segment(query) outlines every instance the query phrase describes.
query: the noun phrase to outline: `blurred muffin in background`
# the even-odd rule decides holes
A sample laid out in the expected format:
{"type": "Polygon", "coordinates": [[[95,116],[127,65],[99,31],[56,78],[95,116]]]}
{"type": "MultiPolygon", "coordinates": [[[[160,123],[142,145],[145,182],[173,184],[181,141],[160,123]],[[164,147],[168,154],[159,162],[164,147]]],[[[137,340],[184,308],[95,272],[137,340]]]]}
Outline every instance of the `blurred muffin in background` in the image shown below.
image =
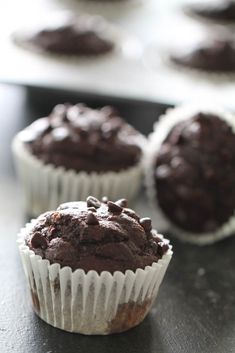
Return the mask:
{"type": "Polygon", "coordinates": [[[18,168],[19,176],[25,191],[26,201],[26,210],[31,214],[36,215],[49,209],[56,208],[61,202],[77,200],[83,200],[90,194],[100,198],[104,193],[111,199],[117,198],[120,194],[131,199],[137,194],[141,182],[142,152],[146,142],[145,137],[124,121],[113,107],[104,107],[100,109],[92,109],[83,104],[72,105],[68,104],[62,104],[56,106],[49,116],[37,120],[15,137],[13,144],[13,150],[18,168]]]}
{"type": "Polygon", "coordinates": [[[146,162],[146,178],[148,193],[153,205],[167,222],[171,232],[182,240],[199,244],[207,244],[231,235],[235,232],[235,192],[233,186],[235,182],[235,119],[233,115],[218,108],[200,108],[188,106],[168,111],[156,125],[148,145],[145,158],[146,162]]]}
{"type": "Polygon", "coordinates": [[[169,54],[171,62],[186,68],[195,69],[201,70],[207,72],[223,73],[235,72],[235,42],[230,39],[216,39],[209,37],[203,41],[199,41],[192,45],[187,47],[178,49],[173,51],[169,54]]]}
{"type": "Polygon", "coordinates": [[[195,16],[202,19],[214,21],[216,23],[235,23],[235,2],[232,0],[218,0],[214,1],[203,1],[195,2],[184,7],[184,10],[186,14],[193,16],[195,16]]]}
{"type": "Polygon", "coordinates": [[[102,18],[97,16],[83,15],[76,17],[67,13],[63,16],[59,16],[46,24],[37,27],[37,29],[30,29],[19,31],[13,34],[13,40],[18,44],[28,49],[35,50],[39,52],[63,56],[75,57],[94,56],[106,54],[112,52],[115,48],[115,41],[107,24],[102,18]]]}

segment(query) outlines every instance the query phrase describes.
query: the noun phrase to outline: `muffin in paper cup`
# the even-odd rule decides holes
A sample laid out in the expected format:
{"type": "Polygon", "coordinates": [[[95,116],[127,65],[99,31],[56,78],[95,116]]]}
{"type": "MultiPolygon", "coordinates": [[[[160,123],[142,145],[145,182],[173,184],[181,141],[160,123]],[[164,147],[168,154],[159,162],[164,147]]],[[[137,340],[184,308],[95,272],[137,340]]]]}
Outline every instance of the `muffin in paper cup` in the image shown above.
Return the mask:
{"type": "Polygon", "coordinates": [[[234,80],[235,64],[235,44],[233,36],[229,32],[221,30],[217,32],[211,31],[203,26],[197,25],[192,21],[188,21],[185,17],[177,15],[173,15],[166,23],[159,26],[157,37],[152,39],[146,48],[143,57],[143,61],[145,65],[152,70],[163,73],[167,76],[170,75],[180,80],[184,78],[180,75],[187,75],[187,79],[191,79],[200,84],[206,80],[208,84],[221,83],[234,80]],[[173,36],[172,31],[168,30],[173,26],[177,27],[177,36],[173,36]]]}
{"type": "Polygon", "coordinates": [[[127,34],[112,24],[109,23],[101,16],[82,13],[78,16],[69,11],[59,11],[52,15],[46,16],[43,22],[22,28],[16,29],[11,35],[12,41],[20,48],[30,51],[31,53],[41,55],[42,57],[73,64],[85,65],[96,62],[113,59],[117,57],[138,58],[142,52],[142,48],[138,39],[127,34]]]}
{"type": "Polygon", "coordinates": [[[231,36],[219,36],[209,37],[194,43],[185,50],[180,48],[170,51],[167,58],[168,64],[182,72],[187,72],[195,76],[203,79],[207,79],[211,81],[233,81],[235,76],[235,43],[231,36]]]}
{"type": "MultiPolygon", "coordinates": [[[[218,107],[212,104],[203,103],[199,104],[192,104],[167,110],[167,111],[154,126],[154,132],[150,134],[149,139],[144,158],[145,181],[148,197],[152,206],[163,219],[172,235],[183,241],[199,245],[204,245],[209,244],[227,237],[233,235],[235,231],[235,217],[234,213],[235,207],[232,202],[232,188],[227,189],[227,193],[223,200],[220,192],[222,180],[220,180],[217,188],[209,193],[205,185],[200,185],[199,178],[195,185],[195,193],[200,192],[191,197],[186,193],[188,186],[195,176],[198,175],[205,177],[204,174],[191,174],[198,172],[194,164],[186,167],[182,163],[179,157],[183,156],[178,154],[178,150],[173,149],[174,144],[169,147],[169,151],[173,157],[165,164],[161,162],[165,170],[160,171],[169,173],[168,162],[171,169],[179,167],[179,176],[175,175],[165,174],[165,176],[172,178],[172,195],[169,201],[159,200],[159,177],[156,178],[157,173],[157,160],[163,157],[158,154],[167,152],[168,145],[161,150],[164,143],[169,143],[169,139],[175,139],[175,146],[180,147],[176,144],[184,143],[182,139],[182,131],[180,126],[185,129],[185,135],[190,128],[196,135],[200,130],[196,130],[197,125],[192,124],[212,118],[218,124],[223,123],[223,125],[215,125],[218,132],[223,130],[225,133],[221,132],[220,138],[224,139],[224,146],[227,142],[227,157],[224,149],[221,153],[221,145],[216,145],[218,137],[212,134],[203,144],[207,143],[209,151],[207,157],[204,149],[200,151],[202,140],[198,143],[196,138],[191,134],[189,145],[198,144],[197,148],[203,158],[218,160],[222,163],[216,170],[209,169],[207,176],[211,184],[215,189],[214,179],[220,175],[229,163],[231,169],[234,164],[229,162],[228,147],[233,154],[232,146],[234,142],[235,126],[235,118],[233,114],[218,107]],[[216,209],[218,218],[212,223],[211,219],[206,220],[207,205],[213,203],[213,198],[216,194],[218,198],[216,209]],[[194,207],[194,200],[195,195],[199,195],[200,204],[196,210],[193,217],[205,211],[204,215],[200,215],[203,220],[195,225],[190,224],[191,219],[196,222],[197,218],[190,218],[191,207],[194,207]],[[184,224],[179,224],[179,219],[176,220],[175,213],[177,209],[184,212],[183,217],[184,224]],[[230,196],[230,207],[228,215],[225,213],[226,199],[230,196]],[[182,203],[183,197],[187,198],[186,207],[182,209],[182,203]],[[171,209],[173,213],[170,214],[170,202],[175,202],[174,208],[171,203],[171,209]],[[202,230],[202,226],[210,227],[214,229],[202,230]],[[174,156],[178,158],[178,162],[172,162],[174,156]],[[224,160],[220,158],[223,151],[224,155],[224,160]],[[175,178],[179,178],[176,184],[173,180],[175,178]],[[183,187],[179,194],[179,185],[183,187]],[[221,221],[222,213],[225,220],[221,221]],[[176,195],[183,195],[181,198],[176,195]],[[189,124],[184,126],[179,124],[189,124]],[[205,188],[200,190],[201,186],[205,188]],[[195,226],[197,230],[192,229],[195,226]]],[[[226,182],[232,182],[232,171],[230,177],[230,173],[225,173],[226,182]]],[[[195,155],[191,158],[191,163],[195,159],[195,155]]],[[[201,168],[205,168],[205,162],[203,166],[199,164],[201,168]]],[[[204,173],[203,169],[199,173],[204,173]]]]}
{"type": "Polygon", "coordinates": [[[25,196],[25,208],[28,213],[36,216],[50,209],[55,209],[59,204],[67,201],[84,200],[90,193],[99,198],[105,194],[111,199],[117,199],[120,194],[129,199],[134,199],[138,192],[141,184],[142,168],[142,151],[146,142],[146,138],[117,116],[111,117],[111,108],[105,107],[99,110],[91,109],[82,105],[71,106],[67,105],[57,105],[49,117],[40,119],[24,130],[17,134],[13,141],[12,148],[18,176],[25,196]],[[79,124],[71,128],[73,123],[62,121],[69,111],[73,111],[74,124],[79,124]],[[29,148],[29,144],[33,142],[37,154],[40,148],[40,153],[36,156],[29,148]],[[116,158],[118,166],[111,161],[116,158]],[[65,123],[68,129],[64,132],[65,123]],[[99,139],[93,143],[93,138],[99,139]],[[108,158],[107,165],[104,158],[108,158]],[[126,159],[130,158],[130,165],[126,159]],[[48,150],[41,151],[44,147],[48,150]],[[51,124],[48,131],[48,123],[51,124]],[[92,124],[96,124],[93,130],[92,124]],[[55,128],[51,126],[55,123],[55,128]],[[59,140],[53,138],[57,136],[59,140]]]}
{"type": "Polygon", "coordinates": [[[205,2],[191,1],[185,3],[182,9],[185,14],[198,21],[205,25],[210,26],[211,29],[218,30],[225,28],[228,30],[234,30],[235,22],[235,7],[233,1],[209,1],[205,2]]]}
{"type": "MultiPolygon", "coordinates": [[[[139,324],[145,317],[153,304],[172,255],[171,247],[165,239],[152,230],[158,236],[156,244],[161,244],[162,255],[157,262],[150,263],[143,268],[128,270],[120,261],[120,271],[116,270],[116,264],[113,268],[112,257],[106,263],[104,258],[99,264],[99,258],[88,265],[83,260],[83,265],[85,269],[77,268],[74,264],[62,266],[58,263],[47,260],[45,250],[46,237],[39,234],[35,227],[40,218],[33,220],[22,229],[18,236],[18,241],[19,250],[30,291],[34,311],[42,320],[55,327],[68,331],[91,335],[98,334],[103,335],[125,331],[139,324]],[[37,247],[36,252],[32,250],[32,244],[37,247]],[[26,241],[31,235],[31,244],[26,241]],[[97,267],[97,271],[91,270],[92,266],[97,267]],[[41,251],[42,256],[38,255],[41,251]]],[[[81,203],[69,203],[53,213],[58,219],[58,210],[63,213],[63,217],[80,205],[81,203]]],[[[129,217],[130,227],[137,225],[133,209],[131,217],[127,215],[124,207],[121,216],[116,214],[114,217],[129,217]]],[[[100,216],[105,224],[104,212],[105,204],[102,204],[103,209],[97,217],[101,223],[100,216]]],[[[64,261],[58,251],[58,262],[64,261]]],[[[100,227],[91,222],[88,227],[100,227]]],[[[51,216],[48,211],[41,219],[51,216]]],[[[53,253],[53,246],[51,242],[48,246],[53,253]]],[[[91,236],[92,231],[88,231],[87,236],[91,236]]],[[[94,229],[93,237],[97,236],[94,229]]],[[[71,228],[66,235],[71,234],[71,228]]],[[[115,242],[110,245],[116,247],[115,242]]],[[[149,226],[148,220],[144,222],[149,226]]],[[[91,259],[88,253],[88,261],[91,259]]],[[[63,263],[67,264],[68,259],[63,263]]],[[[128,213],[131,209],[126,209],[128,213]]]]}
{"type": "MultiPolygon", "coordinates": [[[[226,53],[221,53],[220,61],[223,55],[223,64],[225,68],[224,70],[220,69],[208,69],[201,67],[197,67],[193,64],[176,62],[175,59],[181,60],[185,59],[189,60],[189,57],[193,58],[195,51],[207,46],[207,40],[205,36],[201,36],[200,38],[190,42],[184,41],[181,43],[176,43],[170,47],[164,43],[159,44],[155,41],[149,44],[143,56],[143,62],[146,67],[156,72],[163,71],[167,75],[177,74],[180,75],[184,75],[188,78],[190,78],[200,84],[205,81],[211,84],[218,84],[235,81],[235,45],[232,50],[234,43],[231,39],[231,37],[225,36],[219,36],[212,38],[208,35],[208,44],[210,40],[218,45],[231,47],[230,55],[233,55],[233,62],[231,67],[226,68],[226,63],[228,57],[226,53]]],[[[206,63],[206,59],[204,59],[206,63]]]]}

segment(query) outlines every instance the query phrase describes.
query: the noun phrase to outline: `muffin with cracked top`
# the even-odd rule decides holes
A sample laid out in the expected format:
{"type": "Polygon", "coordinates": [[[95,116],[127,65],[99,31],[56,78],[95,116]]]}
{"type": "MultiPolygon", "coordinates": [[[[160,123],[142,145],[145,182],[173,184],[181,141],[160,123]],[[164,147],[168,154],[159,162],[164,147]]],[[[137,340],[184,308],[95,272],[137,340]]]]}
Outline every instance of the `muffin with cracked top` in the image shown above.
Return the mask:
{"type": "Polygon", "coordinates": [[[83,200],[91,193],[97,197],[101,197],[104,192],[111,199],[115,199],[120,194],[131,199],[137,194],[141,180],[141,168],[142,152],[146,142],[145,137],[122,119],[114,108],[106,106],[100,109],[92,109],[83,104],[72,105],[68,104],[60,104],[55,107],[49,116],[37,120],[18,134],[13,143],[13,151],[16,158],[20,178],[25,189],[26,201],[26,209],[30,214],[37,215],[49,209],[54,209],[62,202],[79,199],[83,200]]]}
{"type": "Polygon", "coordinates": [[[68,331],[89,334],[107,334],[124,331],[139,324],[145,317],[153,303],[158,291],[159,286],[172,256],[172,251],[168,241],[158,234],[152,227],[150,218],[140,218],[133,209],[128,208],[126,199],[121,199],[115,202],[109,201],[106,197],[101,201],[93,197],[89,196],[85,202],[71,202],[60,205],[56,211],[50,211],[43,214],[24,228],[19,235],[18,241],[23,263],[29,282],[34,310],[44,320],[50,324],[68,331]]]}

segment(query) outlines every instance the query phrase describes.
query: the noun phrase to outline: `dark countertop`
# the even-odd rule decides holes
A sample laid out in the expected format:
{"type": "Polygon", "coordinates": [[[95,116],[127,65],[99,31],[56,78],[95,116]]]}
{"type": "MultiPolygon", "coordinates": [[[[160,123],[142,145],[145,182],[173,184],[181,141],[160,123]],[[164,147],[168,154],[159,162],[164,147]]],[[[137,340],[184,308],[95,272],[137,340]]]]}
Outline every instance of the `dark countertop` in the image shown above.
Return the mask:
{"type": "MultiPolygon", "coordinates": [[[[78,97],[59,92],[45,92],[30,90],[30,94],[20,87],[0,86],[0,104],[1,118],[0,141],[0,194],[1,198],[0,211],[0,346],[0,353],[58,353],[62,352],[71,353],[121,353],[176,353],[181,352],[200,353],[224,353],[235,352],[235,298],[234,294],[235,284],[235,258],[234,254],[235,238],[228,239],[215,245],[201,248],[183,244],[173,240],[174,250],[174,256],[160,291],[156,302],[151,312],[140,326],[125,333],[102,337],[96,336],[92,337],[67,333],[51,327],[40,320],[32,311],[23,272],[15,242],[16,234],[25,221],[21,204],[21,194],[16,182],[13,170],[10,148],[11,139],[18,130],[29,123],[32,118],[48,112],[56,101],[77,101],[78,97]]],[[[165,107],[134,102],[131,106],[128,102],[115,101],[127,119],[140,128],[145,124],[145,132],[149,131],[155,118],[165,107]]],[[[86,101],[95,105],[99,104],[96,97],[87,97],[86,101]]],[[[79,96],[82,101],[84,96],[79,96]]]]}

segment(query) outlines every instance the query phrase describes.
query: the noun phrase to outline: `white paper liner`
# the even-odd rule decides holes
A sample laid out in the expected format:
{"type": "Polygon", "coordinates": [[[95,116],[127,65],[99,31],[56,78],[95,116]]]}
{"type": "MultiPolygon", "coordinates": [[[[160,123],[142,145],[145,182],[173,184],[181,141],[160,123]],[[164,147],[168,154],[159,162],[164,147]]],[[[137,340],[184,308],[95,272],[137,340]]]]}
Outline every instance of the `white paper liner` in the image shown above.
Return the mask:
{"type": "Polygon", "coordinates": [[[31,216],[36,216],[46,211],[56,209],[62,203],[72,201],[84,200],[90,195],[100,199],[105,195],[111,200],[116,200],[122,197],[132,200],[138,193],[141,184],[142,174],[142,160],[134,166],[122,171],[116,172],[108,172],[100,173],[94,172],[90,173],[82,172],[77,172],[73,170],[66,170],[62,167],[55,167],[51,164],[45,164],[29,152],[17,134],[12,143],[12,148],[16,166],[17,173],[21,183],[25,197],[25,209],[31,216]]]}
{"type": "Polygon", "coordinates": [[[100,275],[95,271],[90,271],[86,274],[83,270],[79,269],[73,272],[70,267],[60,268],[60,264],[54,264],[50,265],[49,261],[44,259],[37,255],[25,245],[25,238],[37,220],[32,220],[18,235],[17,241],[25,274],[27,279],[32,298],[33,306],[35,311],[44,321],[53,326],[67,331],[85,334],[107,334],[126,330],[139,324],[147,314],[157,295],[161,283],[173,253],[170,245],[169,249],[158,262],[146,267],[135,272],[128,270],[124,273],[116,271],[113,275],[105,270],[100,275]]]}
{"type": "Polygon", "coordinates": [[[205,245],[213,243],[232,235],[235,233],[235,210],[233,216],[215,232],[197,233],[186,231],[180,228],[172,222],[163,211],[157,201],[157,193],[154,175],[154,171],[156,160],[156,156],[158,151],[168,134],[177,123],[188,119],[199,112],[214,114],[229,124],[235,134],[235,116],[231,113],[225,111],[221,108],[216,106],[216,104],[207,104],[202,102],[202,103],[183,106],[172,109],[168,109],[166,113],[160,117],[158,122],[155,123],[154,128],[154,132],[149,135],[149,142],[146,148],[144,159],[145,183],[148,197],[152,205],[160,217],[162,217],[167,224],[172,235],[183,241],[199,245],[205,245]]]}

